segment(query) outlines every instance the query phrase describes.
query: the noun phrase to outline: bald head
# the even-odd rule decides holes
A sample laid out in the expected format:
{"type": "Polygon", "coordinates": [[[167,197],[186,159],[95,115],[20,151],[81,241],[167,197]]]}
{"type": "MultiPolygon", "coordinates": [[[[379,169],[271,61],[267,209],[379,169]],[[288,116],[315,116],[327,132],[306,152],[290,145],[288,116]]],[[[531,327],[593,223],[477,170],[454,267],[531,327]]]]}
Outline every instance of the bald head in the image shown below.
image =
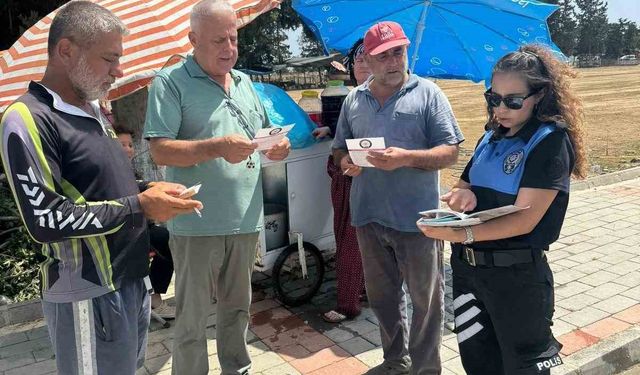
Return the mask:
{"type": "Polygon", "coordinates": [[[237,61],[238,55],[238,43],[237,21],[235,10],[226,0],[202,0],[193,7],[191,15],[191,30],[188,37],[193,47],[193,56],[200,67],[211,77],[215,80],[219,79],[224,83],[229,73],[237,61]]]}
{"type": "Polygon", "coordinates": [[[190,17],[190,26],[192,31],[196,31],[200,29],[202,22],[209,18],[230,17],[232,14],[235,20],[235,10],[229,2],[225,0],[202,0],[195,5],[192,9],[190,17]]]}

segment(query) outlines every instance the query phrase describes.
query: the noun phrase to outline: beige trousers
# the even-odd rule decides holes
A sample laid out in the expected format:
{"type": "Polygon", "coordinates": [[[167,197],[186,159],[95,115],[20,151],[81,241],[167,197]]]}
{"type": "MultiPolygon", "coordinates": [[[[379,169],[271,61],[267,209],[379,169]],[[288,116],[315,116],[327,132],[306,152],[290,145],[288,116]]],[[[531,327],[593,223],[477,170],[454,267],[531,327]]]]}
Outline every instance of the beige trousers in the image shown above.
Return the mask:
{"type": "Polygon", "coordinates": [[[258,233],[221,236],[170,236],[170,246],[175,268],[176,321],[174,336],[172,370],[172,375],[207,375],[209,370],[206,331],[207,318],[212,313],[214,304],[217,299],[216,326],[216,334],[218,357],[222,370],[222,374],[248,374],[251,363],[246,344],[251,298],[251,276],[255,259],[258,233]]]}

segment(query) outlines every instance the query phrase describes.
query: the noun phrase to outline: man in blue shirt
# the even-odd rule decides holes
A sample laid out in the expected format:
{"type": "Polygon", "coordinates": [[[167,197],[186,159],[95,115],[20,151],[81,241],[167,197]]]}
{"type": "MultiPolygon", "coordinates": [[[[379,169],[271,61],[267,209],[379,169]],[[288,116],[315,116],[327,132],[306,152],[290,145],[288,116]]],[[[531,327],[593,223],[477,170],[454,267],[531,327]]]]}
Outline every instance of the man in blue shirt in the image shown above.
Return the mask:
{"type": "Polygon", "coordinates": [[[370,305],[379,321],[385,361],[379,366],[370,370],[369,374],[441,374],[439,350],[444,312],[444,284],[442,254],[442,242],[421,236],[415,223],[421,210],[437,208],[439,204],[439,170],[455,163],[458,153],[458,144],[464,141],[448,101],[442,91],[434,83],[407,72],[407,47],[410,42],[399,24],[392,22],[381,22],[371,27],[364,36],[365,59],[373,74],[368,81],[350,93],[345,100],[338,123],[333,148],[334,158],[344,173],[354,177],[350,198],[352,223],[356,228],[363,259],[366,287],[370,305]],[[346,138],[384,137],[387,148],[382,151],[370,151],[368,159],[375,168],[363,168],[353,164],[347,152],[346,138]],[[409,334],[405,295],[403,287],[405,281],[413,303],[413,315],[409,334]]]}

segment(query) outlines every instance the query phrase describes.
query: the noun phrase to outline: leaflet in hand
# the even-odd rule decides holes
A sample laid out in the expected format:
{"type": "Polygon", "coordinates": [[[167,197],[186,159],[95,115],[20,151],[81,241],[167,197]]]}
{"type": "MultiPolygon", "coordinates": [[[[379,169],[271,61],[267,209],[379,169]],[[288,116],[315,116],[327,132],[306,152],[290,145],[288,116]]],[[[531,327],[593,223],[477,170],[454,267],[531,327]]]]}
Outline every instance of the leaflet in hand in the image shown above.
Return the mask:
{"type": "Polygon", "coordinates": [[[375,137],[373,138],[346,139],[346,141],[350,156],[353,164],[363,167],[374,167],[366,158],[370,151],[383,151],[386,149],[385,142],[383,137],[375,137]]]}
{"type": "MultiPolygon", "coordinates": [[[[181,192],[178,198],[182,199],[186,199],[190,198],[198,193],[202,185],[201,183],[197,183],[197,184],[190,187],[181,192]]],[[[202,215],[199,209],[194,207],[194,211],[201,219],[202,215]]]]}
{"type": "Polygon", "coordinates": [[[471,214],[466,214],[446,209],[436,209],[419,212],[422,217],[417,223],[421,225],[436,227],[452,227],[473,226],[492,219],[514,213],[528,208],[530,207],[518,207],[514,205],[510,205],[477,212],[471,214]]]}
{"type": "Polygon", "coordinates": [[[197,194],[199,191],[202,185],[203,184],[199,183],[197,184],[192,186],[182,191],[178,197],[178,198],[182,199],[186,199],[191,197],[197,194]]]}
{"type": "Polygon", "coordinates": [[[257,133],[256,133],[252,142],[258,146],[257,151],[263,151],[268,150],[279,143],[288,133],[294,126],[294,124],[280,127],[275,127],[265,128],[259,129],[257,133]]]}

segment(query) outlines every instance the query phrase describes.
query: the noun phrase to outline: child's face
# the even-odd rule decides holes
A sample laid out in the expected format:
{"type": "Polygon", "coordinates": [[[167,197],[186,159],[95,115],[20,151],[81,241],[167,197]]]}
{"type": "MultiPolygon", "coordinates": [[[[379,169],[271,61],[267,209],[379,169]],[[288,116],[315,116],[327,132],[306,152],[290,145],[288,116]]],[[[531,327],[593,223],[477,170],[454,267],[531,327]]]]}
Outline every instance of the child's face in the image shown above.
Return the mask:
{"type": "Polygon", "coordinates": [[[134,149],[131,134],[123,133],[117,135],[118,138],[123,148],[127,155],[130,160],[133,159],[134,153],[134,149]]]}

